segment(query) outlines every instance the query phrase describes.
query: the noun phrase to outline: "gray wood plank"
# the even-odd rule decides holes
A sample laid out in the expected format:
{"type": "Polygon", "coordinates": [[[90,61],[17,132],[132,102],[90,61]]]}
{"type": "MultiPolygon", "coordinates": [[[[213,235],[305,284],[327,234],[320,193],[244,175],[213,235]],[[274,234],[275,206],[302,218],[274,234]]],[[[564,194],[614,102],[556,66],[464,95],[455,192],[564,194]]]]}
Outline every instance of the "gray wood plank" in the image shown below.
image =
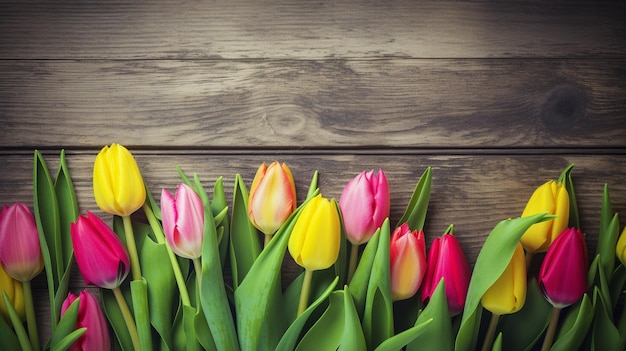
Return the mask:
{"type": "Polygon", "coordinates": [[[221,149],[228,148],[523,148],[626,147],[626,86],[624,82],[624,60],[549,59],[419,60],[390,59],[372,61],[346,60],[304,61],[297,60],[225,61],[138,60],[122,61],[100,60],[74,61],[0,61],[0,147],[40,148],[44,147],[93,148],[112,142],[140,147],[221,149]]]}
{"type": "Polygon", "coordinates": [[[590,55],[624,55],[625,24],[623,20],[626,8],[622,2],[556,2],[526,1],[504,2],[482,1],[463,2],[415,1],[332,1],[304,2],[292,0],[272,1],[236,1],[159,1],[157,6],[153,1],[2,1],[0,8],[0,59],[139,59],[234,59],[289,58],[307,59],[408,57],[417,58],[552,57],[586,57],[590,55]]]}

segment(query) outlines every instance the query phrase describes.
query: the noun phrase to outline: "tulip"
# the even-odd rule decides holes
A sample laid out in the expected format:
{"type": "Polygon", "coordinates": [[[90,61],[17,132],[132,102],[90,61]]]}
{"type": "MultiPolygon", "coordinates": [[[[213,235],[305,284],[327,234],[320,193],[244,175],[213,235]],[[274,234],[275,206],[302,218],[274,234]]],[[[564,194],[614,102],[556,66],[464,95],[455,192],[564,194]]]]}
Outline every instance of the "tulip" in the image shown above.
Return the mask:
{"type": "Polygon", "coordinates": [[[188,185],[181,183],[176,190],[175,199],[166,189],[162,189],[161,204],[162,220],[164,233],[169,245],[176,254],[182,257],[193,259],[199,258],[201,255],[204,230],[204,207],[201,199],[188,185]]]}
{"type": "Polygon", "coordinates": [[[354,245],[359,245],[367,242],[381,225],[385,219],[389,217],[390,209],[390,195],[388,183],[384,172],[380,169],[377,175],[372,171],[367,172],[363,171],[354,178],[350,180],[343,190],[339,201],[339,205],[342,213],[343,221],[347,239],[354,245]]]}
{"type": "Polygon", "coordinates": [[[264,163],[259,167],[254,178],[251,186],[248,204],[248,217],[250,221],[255,227],[266,235],[266,239],[269,240],[296,208],[296,192],[294,180],[291,172],[287,165],[274,161],[268,168],[264,163]]]}
{"type": "Polygon", "coordinates": [[[540,269],[538,281],[539,285],[547,300],[555,307],[562,308],[570,305],[578,301],[588,289],[586,276],[588,264],[587,257],[587,251],[584,237],[580,229],[572,228],[567,228],[557,237],[547,252],[540,269]]]}
{"type": "Polygon", "coordinates": [[[407,299],[415,295],[421,284],[427,268],[425,243],[424,232],[421,230],[410,231],[408,223],[403,223],[401,226],[395,229],[391,236],[390,245],[390,273],[392,298],[394,301],[407,299]]]}
{"type": "Polygon", "coordinates": [[[526,265],[524,251],[522,245],[518,244],[508,265],[498,279],[490,287],[481,298],[481,302],[484,308],[488,310],[493,314],[501,315],[514,313],[520,310],[523,306],[525,301],[527,284],[526,265]]]}
{"type": "Polygon", "coordinates": [[[8,275],[0,264],[0,314],[4,317],[6,321],[9,321],[8,309],[2,297],[1,292],[5,292],[7,295],[9,300],[21,319],[24,320],[25,316],[25,308],[22,283],[9,275],[8,275]]]}
{"type": "Polygon", "coordinates": [[[545,183],[536,189],[530,198],[522,214],[522,217],[528,216],[544,212],[548,212],[548,214],[558,216],[555,219],[535,224],[530,227],[521,238],[521,242],[524,248],[530,253],[541,252],[545,252],[559,234],[567,227],[569,219],[569,195],[563,183],[556,182],[551,180],[545,183]]]}
{"type": "Polygon", "coordinates": [[[298,310],[298,316],[306,309],[313,271],[325,269],[334,264],[338,257],[341,239],[341,231],[339,215],[335,199],[328,200],[319,194],[314,197],[302,208],[294,226],[288,241],[288,249],[297,264],[305,268],[305,272],[298,310]]]}
{"type": "Polygon", "coordinates": [[[626,227],[625,227],[622,232],[617,242],[616,249],[616,255],[620,261],[625,267],[626,265],[626,227]]]}
{"type": "Polygon", "coordinates": [[[445,287],[448,304],[451,315],[459,314],[463,310],[469,285],[470,275],[469,266],[461,247],[450,229],[439,238],[435,238],[428,253],[428,267],[422,287],[421,296],[423,302],[427,303],[436,288],[439,281],[444,278],[445,287]]]}
{"type": "Polygon", "coordinates": [[[86,285],[91,283],[103,288],[112,289],[119,287],[128,274],[130,265],[128,254],[123,244],[119,238],[108,225],[103,222],[98,216],[88,211],[86,216],[80,215],[75,222],[70,224],[71,237],[77,265],[84,278],[86,285]]]}
{"type": "Polygon", "coordinates": [[[577,228],[567,228],[558,235],[548,250],[544,258],[539,271],[538,284],[547,301],[554,307],[551,318],[541,350],[545,351],[550,349],[555,333],[561,310],[566,307],[580,300],[587,290],[587,271],[588,263],[587,250],[584,237],[581,230],[577,228]]]}
{"type": "Polygon", "coordinates": [[[38,233],[34,217],[27,205],[19,203],[16,203],[8,207],[4,205],[0,214],[0,263],[6,272],[15,279],[23,282],[31,280],[41,272],[43,268],[43,260],[38,233]]]}
{"type": "Polygon", "coordinates": [[[70,292],[62,304],[61,313],[63,316],[71,304],[79,297],[78,314],[75,329],[86,328],[85,333],[78,338],[69,348],[70,351],[107,351],[111,349],[111,345],[107,323],[105,317],[99,304],[95,297],[85,289],[78,297],[70,292]]]}
{"type": "Polygon", "coordinates": [[[96,202],[100,209],[108,213],[124,217],[130,215],[138,209],[144,204],[146,196],[145,188],[143,180],[137,164],[133,156],[124,146],[117,144],[113,144],[109,147],[107,146],[103,147],[95,159],[93,171],[93,189],[96,202]]]}

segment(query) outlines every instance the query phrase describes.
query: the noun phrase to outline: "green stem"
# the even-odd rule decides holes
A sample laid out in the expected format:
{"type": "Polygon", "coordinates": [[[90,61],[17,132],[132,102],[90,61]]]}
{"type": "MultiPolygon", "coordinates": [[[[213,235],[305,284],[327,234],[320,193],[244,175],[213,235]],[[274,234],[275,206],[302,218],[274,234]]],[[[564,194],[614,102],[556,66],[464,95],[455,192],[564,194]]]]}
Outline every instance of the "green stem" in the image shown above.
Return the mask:
{"type": "Polygon", "coordinates": [[[194,264],[194,268],[196,273],[196,279],[198,287],[202,286],[201,285],[201,276],[202,278],[201,270],[202,266],[201,263],[200,258],[195,258],[192,260],[194,264]]]}
{"type": "Polygon", "coordinates": [[[481,351],[486,351],[491,350],[491,349],[496,332],[496,329],[499,321],[500,315],[496,314],[492,314],[486,335],[482,347],[481,351]]]}
{"type": "Polygon", "coordinates": [[[135,240],[130,216],[122,216],[123,220],[126,240],[127,248],[128,248],[131,267],[132,280],[140,280],[142,276],[141,272],[135,240]]]}
{"type": "Polygon", "coordinates": [[[305,311],[308,306],[308,300],[311,286],[313,270],[305,269],[305,273],[303,282],[301,290],[299,303],[297,316],[299,316],[305,311]]]}
{"type": "Polygon", "coordinates": [[[273,236],[273,234],[264,234],[264,248],[267,247],[271,240],[273,236]]]}
{"type": "Polygon", "coordinates": [[[553,307],[551,318],[542,346],[541,351],[547,351],[551,348],[555,334],[560,314],[561,308],[553,307]]]}
{"type": "Polygon", "coordinates": [[[180,266],[176,257],[170,246],[166,242],[164,234],[160,225],[151,208],[146,204],[144,204],[143,208],[158,244],[165,244],[166,250],[173,270],[178,287],[181,300],[181,304],[191,306],[190,298],[180,266]]]}
{"type": "Polygon", "coordinates": [[[127,327],[135,350],[138,351],[140,350],[140,346],[138,333],[136,325],[131,312],[127,304],[119,287],[112,289],[112,290],[119,306],[127,327]]]}
{"type": "Polygon", "coordinates": [[[24,300],[27,323],[28,332],[30,340],[33,350],[39,350],[40,348],[39,339],[36,321],[32,292],[31,281],[23,281],[22,283],[24,300]]]}
{"type": "Polygon", "coordinates": [[[347,279],[347,283],[350,283],[356,269],[357,264],[358,260],[359,245],[357,244],[351,244],[351,250],[350,255],[348,272],[347,279]]]}

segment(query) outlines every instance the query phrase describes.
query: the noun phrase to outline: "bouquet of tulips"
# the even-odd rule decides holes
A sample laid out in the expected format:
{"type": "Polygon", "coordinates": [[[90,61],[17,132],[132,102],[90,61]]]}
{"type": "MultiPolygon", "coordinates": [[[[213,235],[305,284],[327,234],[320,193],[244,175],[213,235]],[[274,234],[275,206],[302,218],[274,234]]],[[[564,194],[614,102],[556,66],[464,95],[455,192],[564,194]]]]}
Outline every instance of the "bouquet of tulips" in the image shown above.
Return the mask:
{"type": "Polygon", "coordinates": [[[145,184],[133,155],[118,143],[104,147],[95,158],[93,170],[93,192],[98,208],[112,218],[102,218],[90,211],[80,212],[63,150],[55,179],[51,175],[41,154],[35,150],[33,176],[34,200],[33,211],[23,202],[3,207],[0,216],[0,339],[5,350],[377,350],[622,350],[626,344],[626,314],[623,299],[626,276],[626,228],[621,235],[618,215],[612,211],[607,185],[603,196],[596,254],[589,259],[585,234],[580,227],[570,164],[557,178],[538,186],[520,216],[495,223],[471,269],[451,225],[426,249],[424,226],[430,195],[432,170],[427,167],[418,181],[403,215],[395,226],[389,222],[390,198],[385,171],[364,171],[348,181],[338,201],[322,196],[314,172],[304,202],[297,204],[295,181],[287,164],[261,164],[248,190],[242,177],[236,174],[231,202],[227,201],[222,178],[218,178],[208,192],[196,174],[190,178],[179,167],[180,181],[174,193],[162,188],[159,203],[145,184]],[[44,270],[49,294],[50,339],[40,343],[30,281],[44,270]],[[286,251],[301,269],[286,285],[282,280],[286,251]],[[72,266],[77,266],[88,288],[80,292],[70,291],[69,282],[72,266]]]}

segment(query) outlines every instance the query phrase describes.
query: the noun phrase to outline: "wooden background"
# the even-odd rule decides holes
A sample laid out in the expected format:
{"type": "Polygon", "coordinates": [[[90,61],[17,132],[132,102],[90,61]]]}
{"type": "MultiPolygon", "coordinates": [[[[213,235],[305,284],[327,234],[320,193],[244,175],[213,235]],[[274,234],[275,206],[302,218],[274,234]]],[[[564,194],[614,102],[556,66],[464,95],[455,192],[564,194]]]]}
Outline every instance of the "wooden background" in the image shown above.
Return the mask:
{"type": "MultiPolygon", "coordinates": [[[[470,2],[362,1],[87,1],[2,1],[0,10],[0,203],[24,202],[32,206],[32,169],[34,149],[41,150],[54,173],[61,148],[66,151],[82,214],[88,210],[101,214],[95,205],[91,185],[92,162],[103,145],[122,143],[135,155],[149,188],[158,200],[161,188],[174,189],[179,182],[175,166],[197,173],[207,186],[222,175],[230,197],[235,174],[241,174],[249,185],[260,162],[285,161],[293,171],[300,201],[304,198],[312,173],[319,169],[322,195],[338,198],[345,183],[361,171],[382,168],[389,177],[392,199],[391,223],[398,221],[422,172],[430,165],[433,170],[432,197],[426,224],[427,245],[451,224],[472,264],[487,234],[499,220],[520,215],[531,192],[571,163],[583,228],[588,233],[590,253],[595,251],[603,184],[608,183],[614,210],[626,216],[626,21],[626,7],[623,2],[474,1],[470,2]]],[[[85,286],[77,272],[72,282],[72,290],[85,286]]],[[[46,298],[43,274],[37,295],[46,298]]]]}

